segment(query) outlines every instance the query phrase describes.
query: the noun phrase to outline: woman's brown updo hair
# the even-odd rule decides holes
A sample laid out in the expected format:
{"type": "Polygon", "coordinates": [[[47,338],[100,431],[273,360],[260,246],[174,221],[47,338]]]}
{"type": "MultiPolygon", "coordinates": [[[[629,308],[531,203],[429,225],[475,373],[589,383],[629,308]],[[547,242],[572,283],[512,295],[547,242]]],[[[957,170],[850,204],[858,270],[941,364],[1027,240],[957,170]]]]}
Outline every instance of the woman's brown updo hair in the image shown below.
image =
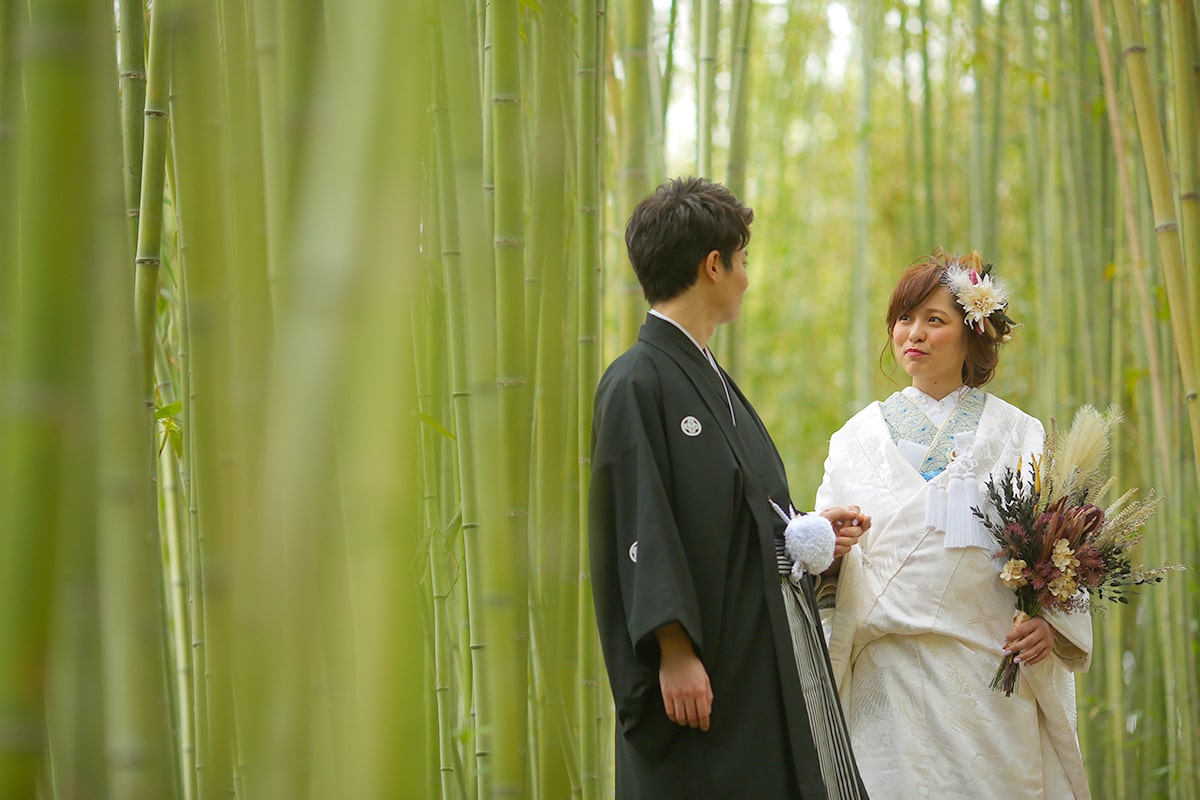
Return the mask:
{"type": "MultiPolygon", "coordinates": [[[[890,337],[899,317],[915,309],[939,286],[945,286],[945,275],[953,265],[975,270],[985,276],[991,269],[991,265],[983,263],[977,252],[964,256],[945,252],[941,247],[912,263],[903,274],[892,294],[887,311],[887,330],[890,337]]],[[[982,321],[983,333],[966,324],[962,308],[956,303],[954,311],[958,313],[960,323],[966,327],[966,355],[962,371],[963,384],[972,387],[980,387],[990,381],[997,366],[999,347],[1010,338],[1015,322],[1005,314],[1006,308],[998,309],[982,321]]],[[[890,341],[885,352],[891,352],[890,341]]]]}

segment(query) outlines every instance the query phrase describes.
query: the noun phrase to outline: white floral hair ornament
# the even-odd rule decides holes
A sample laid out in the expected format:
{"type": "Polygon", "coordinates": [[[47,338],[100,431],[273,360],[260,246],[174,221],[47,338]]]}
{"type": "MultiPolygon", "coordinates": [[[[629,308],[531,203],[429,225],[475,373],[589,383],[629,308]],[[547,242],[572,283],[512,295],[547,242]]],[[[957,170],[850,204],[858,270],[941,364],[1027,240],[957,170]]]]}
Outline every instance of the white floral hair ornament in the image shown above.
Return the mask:
{"type": "Polygon", "coordinates": [[[1009,302],[1009,290],[1007,284],[990,276],[992,264],[984,264],[977,250],[969,255],[951,262],[943,275],[943,282],[954,296],[956,301],[964,311],[965,323],[981,335],[985,334],[984,321],[998,312],[998,318],[1011,325],[1016,324],[1004,314],[1009,302]]]}

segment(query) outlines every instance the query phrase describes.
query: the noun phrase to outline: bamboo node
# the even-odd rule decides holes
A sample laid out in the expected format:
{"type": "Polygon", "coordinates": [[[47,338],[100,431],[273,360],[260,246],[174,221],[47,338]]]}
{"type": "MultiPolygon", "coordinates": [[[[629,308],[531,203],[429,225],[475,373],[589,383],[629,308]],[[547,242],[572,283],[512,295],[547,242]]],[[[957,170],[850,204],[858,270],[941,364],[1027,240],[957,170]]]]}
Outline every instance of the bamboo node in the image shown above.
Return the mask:
{"type": "Polygon", "coordinates": [[[510,509],[505,515],[510,519],[528,518],[529,514],[528,511],[521,509],[510,509]]]}
{"type": "Polygon", "coordinates": [[[1123,49],[1123,53],[1127,56],[1131,54],[1144,54],[1148,51],[1144,44],[1131,44],[1123,49]]]}
{"type": "Polygon", "coordinates": [[[168,113],[165,111],[147,108],[144,113],[144,116],[148,118],[163,119],[168,118],[168,113]]]}
{"type": "Polygon", "coordinates": [[[127,218],[136,218],[140,217],[140,208],[131,208],[126,211],[127,218]]]}
{"type": "Polygon", "coordinates": [[[1179,227],[1178,223],[1175,221],[1168,221],[1156,226],[1155,229],[1155,233],[1160,233],[1178,231],[1179,227]]]}
{"type": "Polygon", "coordinates": [[[515,246],[519,247],[523,247],[525,243],[523,239],[505,238],[498,238],[493,240],[493,247],[511,247],[515,246]]]}
{"type": "Polygon", "coordinates": [[[145,72],[137,71],[122,71],[118,76],[122,79],[140,80],[144,81],[148,78],[145,72]]]}
{"type": "Polygon", "coordinates": [[[522,104],[522,97],[519,95],[493,95],[491,99],[492,105],[515,104],[522,104]]]}
{"type": "Polygon", "coordinates": [[[523,378],[499,378],[497,381],[497,386],[501,388],[518,388],[524,386],[527,381],[523,378]]]}
{"type": "Polygon", "coordinates": [[[1190,403],[1197,401],[1199,395],[1196,391],[1192,391],[1185,395],[1185,402],[1190,403]]]}
{"type": "Polygon", "coordinates": [[[149,256],[145,256],[143,257],[139,257],[135,259],[135,263],[139,265],[156,266],[161,266],[161,258],[149,256]]]}

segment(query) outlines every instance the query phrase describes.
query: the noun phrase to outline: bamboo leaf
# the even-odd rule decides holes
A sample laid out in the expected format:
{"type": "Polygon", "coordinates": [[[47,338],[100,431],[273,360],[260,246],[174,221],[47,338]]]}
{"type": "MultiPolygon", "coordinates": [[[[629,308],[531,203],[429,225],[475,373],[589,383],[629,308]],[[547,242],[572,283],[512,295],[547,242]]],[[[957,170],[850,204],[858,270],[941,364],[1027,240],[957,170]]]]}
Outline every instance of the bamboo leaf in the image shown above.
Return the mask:
{"type": "Polygon", "coordinates": [[[423,412],[417,412],[416,416],[418,420],[430,427],[439,434],[450,441],[458,441],[455,435],[427,413],[423,412]]]}

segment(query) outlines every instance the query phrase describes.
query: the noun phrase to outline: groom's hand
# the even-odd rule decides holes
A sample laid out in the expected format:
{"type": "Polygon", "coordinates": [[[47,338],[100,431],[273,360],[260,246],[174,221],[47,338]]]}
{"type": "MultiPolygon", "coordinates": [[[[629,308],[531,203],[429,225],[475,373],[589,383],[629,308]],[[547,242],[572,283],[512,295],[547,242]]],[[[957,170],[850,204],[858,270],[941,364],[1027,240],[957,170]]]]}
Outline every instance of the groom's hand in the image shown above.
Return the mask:
{"type": "Polygon", "coordinates": [[[677,724],[707,731],[710,726],[710,717],[713,697],[709,677],[703,664],[695,654],[689,637],[677,621],[655,630],[661,652],[659,676],[665,711],[668,718],[677,724]]]}

